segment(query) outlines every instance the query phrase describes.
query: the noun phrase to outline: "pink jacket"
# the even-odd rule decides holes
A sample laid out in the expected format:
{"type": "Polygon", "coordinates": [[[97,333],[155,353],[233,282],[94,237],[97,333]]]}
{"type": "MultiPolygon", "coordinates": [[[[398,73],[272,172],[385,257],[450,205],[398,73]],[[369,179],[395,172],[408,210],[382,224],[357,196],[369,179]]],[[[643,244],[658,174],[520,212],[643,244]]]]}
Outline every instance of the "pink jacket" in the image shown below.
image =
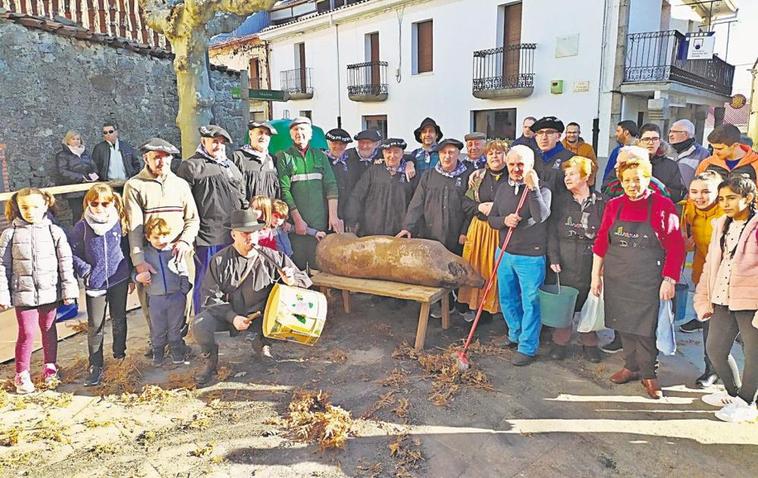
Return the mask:
{"type": "MultiPolygon", "coordinates": [[[[729,288],[729,301],[728,306],[730,310],[753,310],[758,311],[758,214],[750,220],[742,234],[733,258],[732,271],[729,288]]],[[[694,308],[700,321],[706,320],[705,315],[713,312],[711,297],[715,286],[717,273],[722,260],[722,255],[720,239],[724,232],[726,215],[712,221],[713,231],[707,254],[702,276],[697,286],[694,298],[694,308]]],[[[754,320],[752,324],[758,328],[758,320],[754,320]]]]}

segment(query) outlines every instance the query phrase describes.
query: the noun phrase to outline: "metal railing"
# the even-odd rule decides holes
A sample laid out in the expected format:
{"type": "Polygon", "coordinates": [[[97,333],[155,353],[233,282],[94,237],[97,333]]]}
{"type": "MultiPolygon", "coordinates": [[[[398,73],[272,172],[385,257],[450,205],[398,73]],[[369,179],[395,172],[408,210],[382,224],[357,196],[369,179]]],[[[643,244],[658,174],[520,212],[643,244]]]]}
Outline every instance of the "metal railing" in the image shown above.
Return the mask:
{"type": "Polygon", "coordinates": [[[729,96],[731,94],[734,75],[734,66],[715,56],[710,59],[687,60],[687,43],[688,37],[675,30],[629,34],[628,38],[624,74],[624,83],[673,81],[729,96]]]}
{"type": "Polygon", "coordinates": [[[352,96],[375,96],[386,95],[388,92],[387,73],[388,63],[383,61],[374,61],[347,65],[348,77],[348,93],[352,96]]]}
{"type": "Polygon", "coordinates": [[[536,43],[526,43],[524,44],[513,44],[493,49],[474,51],[473,56],[473,91],[524,88],[533,88],[534,82],[534,51],[536,47],[536,43]]]}
{"type": "Polygon", "coordinates": [[[291,94],[313,94],[313,90],[311,82],[311,68],[296,68],[296,69],[281,71],[281,89],[291,94]]]}

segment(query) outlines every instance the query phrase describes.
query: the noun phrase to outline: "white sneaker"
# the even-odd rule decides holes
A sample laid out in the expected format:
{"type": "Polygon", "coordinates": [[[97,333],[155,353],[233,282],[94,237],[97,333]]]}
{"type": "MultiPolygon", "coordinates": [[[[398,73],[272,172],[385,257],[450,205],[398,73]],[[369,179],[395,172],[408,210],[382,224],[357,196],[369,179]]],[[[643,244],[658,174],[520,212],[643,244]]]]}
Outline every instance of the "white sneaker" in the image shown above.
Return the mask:
{"type": "Polygon", "coordinates": [[[57,385],[60,381],[60,379],[56,365],[53,363],[46,363],[43,369],[43,376],[44,382],[46,386],[53,386],[57,385]]]}
{"type": "Polygon", "coordinates": [[[703,395],[701,398],[702,401],[709,405],[717,407],[723,407],[732,403],[739,398],[734,397],[725,392],[716,392],[711,394],[703,395]]]}
{"type": "Polygon", "coordinates": [[[30,376],[29,371],[23,371],[16,374],[15,378],[16,394],[26,394],[33,393],[35,390],[34,384],[33,384],[30,376]]]}
{"type": "Polygon", "coordinates": [[[437,303],[432,304],[430,310],[430,315],[432,318],[439,319],[442,317],[442,311],[440,302],[435,302],[437,303]]]}
{"type": "Polygon", "coordinates": [[[468,311],[463,314],[463,317],[464,321],[469,323],[474,321],[476,317],[476,312],[472,311],[468,311]]]}
{"type": "Polygon", "coordinates": [[[749,404],[739,397],[735,397],[733,402],[725,406],[719,411],[715,412],[715,416],[722,421],[733,423],[750,422],[758,419],[758,410],[754,404],[749,404]]]}

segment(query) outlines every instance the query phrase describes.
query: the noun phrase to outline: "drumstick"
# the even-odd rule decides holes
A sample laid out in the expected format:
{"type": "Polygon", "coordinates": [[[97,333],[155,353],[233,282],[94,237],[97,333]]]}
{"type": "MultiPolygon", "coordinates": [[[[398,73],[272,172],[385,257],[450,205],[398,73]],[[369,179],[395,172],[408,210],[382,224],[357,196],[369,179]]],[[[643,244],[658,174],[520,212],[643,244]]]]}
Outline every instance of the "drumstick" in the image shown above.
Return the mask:
{"type": "Polygon", "coordinates": [[[247,316],[245,320],[248,323],[250,323],[257,318],[261,317],[262,316],[262,312],[261,311],[257,311],[247,316]]]}

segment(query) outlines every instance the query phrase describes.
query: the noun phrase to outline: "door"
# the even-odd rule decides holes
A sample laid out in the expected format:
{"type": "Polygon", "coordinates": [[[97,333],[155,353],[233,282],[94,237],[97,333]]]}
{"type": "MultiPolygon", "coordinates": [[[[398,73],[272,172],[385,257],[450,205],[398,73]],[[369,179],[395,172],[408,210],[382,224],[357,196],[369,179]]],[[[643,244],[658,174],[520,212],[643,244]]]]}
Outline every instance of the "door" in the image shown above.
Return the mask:
{"type": "Polygon", "coordinates": [[[521,42],[522,2],[505,6],[504,22],[503,67],[503,80],[504,84],[512,87],[518,85],[520,61],[520,50],[518,46],[521,42]]]}
{"type": "Polygon", "coordinates": [[[371,91],[375,94],[380,90],[381,78],[381,74],[379,64],[380,59],[379,50],[379,33],[377,32],[369,34],[369,50],[370,56],[369,60],[371,64],[370,67],[370,79],[371,91]]]}

